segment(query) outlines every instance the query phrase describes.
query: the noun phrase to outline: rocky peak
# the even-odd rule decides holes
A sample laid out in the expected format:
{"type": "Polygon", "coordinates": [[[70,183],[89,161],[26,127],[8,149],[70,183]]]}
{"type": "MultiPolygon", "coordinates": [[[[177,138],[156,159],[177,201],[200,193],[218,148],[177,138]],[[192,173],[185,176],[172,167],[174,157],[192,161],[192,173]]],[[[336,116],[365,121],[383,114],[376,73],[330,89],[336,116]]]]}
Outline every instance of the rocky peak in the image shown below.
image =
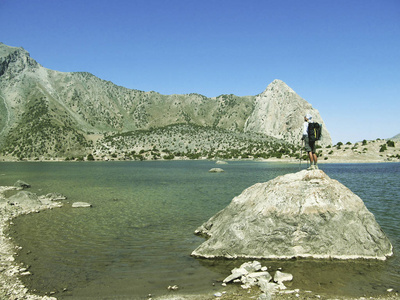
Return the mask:
{"type": "Polygon", "coordinates": [[[290,143],[299,144],[301,136],[304,119],[303,118],[308,112],[313,115],[314,121],[323,124],[322,138],[319,143],[323,146],[331,144],[331,138],[318,111],[312,107],[312,105],[302,98],[283,81],[276,79],[266,88],[264,92],[258,95],[255,100],[255,104],[253,112],[246,121],[244,131],[247,132],[255,132],[265,134],[277,138],[282,139],[290,143]]]}
{"type": "Polygon", "coordinates": [[[31,58],[29,53],[23,48],[11,47],[4,44],[0,43],[0,74],[4,79],[4,80],[13,78],[27,68],[34,69],[40,66],[33,58],[31,58]]]}

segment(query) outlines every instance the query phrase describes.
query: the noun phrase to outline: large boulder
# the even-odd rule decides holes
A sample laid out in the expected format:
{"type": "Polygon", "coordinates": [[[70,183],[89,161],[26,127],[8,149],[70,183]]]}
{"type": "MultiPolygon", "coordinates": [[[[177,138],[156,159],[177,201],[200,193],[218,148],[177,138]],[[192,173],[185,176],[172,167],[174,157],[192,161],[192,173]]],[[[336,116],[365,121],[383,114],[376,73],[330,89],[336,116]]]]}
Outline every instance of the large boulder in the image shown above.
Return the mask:
{"type": "Polygon", "coordinates": [[[238,257],[259,258],[276,258],[283,259],[297,257],[352,259],[360,258],[371,259],[383,259],[393,254],[392,245],[376,221],[374,216],[366,207],[361,199],[338,181],[330,178],[322,170],[303,171],[278,177],[265,183],[258,183],[244,190],[241,195],[235,197],[227,207],[216,214],[194,232],[209,238],[193,252],[193,256],[206,258],[219,257],[234,258],[238,257]]]}

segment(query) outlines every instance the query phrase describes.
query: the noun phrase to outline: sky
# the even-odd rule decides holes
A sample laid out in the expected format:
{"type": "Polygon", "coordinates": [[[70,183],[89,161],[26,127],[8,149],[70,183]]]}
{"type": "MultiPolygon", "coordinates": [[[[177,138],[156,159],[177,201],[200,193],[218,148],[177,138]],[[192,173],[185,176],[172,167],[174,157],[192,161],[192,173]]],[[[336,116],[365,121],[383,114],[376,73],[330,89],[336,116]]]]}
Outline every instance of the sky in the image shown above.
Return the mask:
{"type": "Polygon", "coordinates": [[[26,49],[35,60],[46,68],[64,72],[85,71],[124,87],[146,91],[155,91],[165,95],[196,93],[211,97],[227,94],[243,96],[260,94],[275,79],[280,79],[318,110],[332,138],[333,144],[392,137],[400,132],[400,0],[228,0],[36,0],[0,0],[0,41],[7,45],[26,49]]]}

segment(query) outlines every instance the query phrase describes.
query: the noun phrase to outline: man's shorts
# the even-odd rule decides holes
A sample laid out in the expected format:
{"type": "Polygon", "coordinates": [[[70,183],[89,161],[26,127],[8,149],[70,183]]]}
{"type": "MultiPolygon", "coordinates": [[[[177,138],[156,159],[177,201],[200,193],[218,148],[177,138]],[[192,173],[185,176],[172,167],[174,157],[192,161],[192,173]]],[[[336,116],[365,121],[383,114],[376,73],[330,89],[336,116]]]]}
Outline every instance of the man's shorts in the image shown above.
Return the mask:
{"type": "Polygon", "coordinates": [[[306,137],[305,140],[305,151],[308,152],[316,153],[316,150],[315,141],[310,142],[308,137],[306,137]]]}

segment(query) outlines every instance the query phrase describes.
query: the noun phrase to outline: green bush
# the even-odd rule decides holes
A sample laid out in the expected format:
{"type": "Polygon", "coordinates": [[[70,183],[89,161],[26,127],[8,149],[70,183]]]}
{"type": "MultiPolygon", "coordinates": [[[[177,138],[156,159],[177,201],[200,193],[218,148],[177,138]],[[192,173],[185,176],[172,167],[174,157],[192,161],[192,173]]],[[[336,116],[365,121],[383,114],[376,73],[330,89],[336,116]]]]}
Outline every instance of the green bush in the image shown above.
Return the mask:
{"type": "Polygon", "coordinates": [[[171,153],[172,154],[164,155],[163,157],[164,159],[169,160],[176,158],[175,157],[175,155],[171,153]]]}
{"type": "Polygon", "coordinates": [[[391,140],[389,140],[388,142],[387,140],[387,145],[390,147],[395,147],[395,142],[391,140]]]}
{"type": "Polygon", "coordinates": [[[387,148],[386,144],[383,144],[380,149],[379,152],[383,152],[387,150],[387,148]]]}

